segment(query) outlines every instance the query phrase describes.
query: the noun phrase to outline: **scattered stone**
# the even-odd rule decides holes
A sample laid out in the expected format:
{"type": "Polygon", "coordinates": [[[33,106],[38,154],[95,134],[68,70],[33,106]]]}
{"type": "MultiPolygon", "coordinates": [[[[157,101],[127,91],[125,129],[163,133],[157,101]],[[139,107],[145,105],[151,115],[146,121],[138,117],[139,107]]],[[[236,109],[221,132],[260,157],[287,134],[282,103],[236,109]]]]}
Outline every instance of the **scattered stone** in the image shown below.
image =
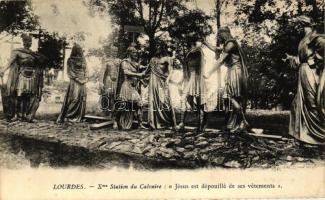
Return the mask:
{"type": "Polygon", "coordinates": [[[187,145],[183,148],[191,150],[195,148],[194,147],[193,145],[187,145]]]}
{"type": "Polygon", "coordinates": [[[148,131],[141,130],[137,132],[140,133],[138,134],[144,135],[144,136],[148,134],[148,131]]]}
{"type": "Polygon", "coordinates": [[[224,163],[225,157],[216,157],[212,159],[211,164],[214,165],[222,165],[224,163]]]}
{"type": "Polygon", "coordinates": [[[132,140],[127,140],[130,142],[134,144],[138,143],[140,140],[138,139],[130,139],[132,140]]]}
{"type": "Polygon", "coordinates": [[[225,146],[224,143],[215,143],[217,142],[213,143],[212,142],[211,146],[216,149],[220,148],[225,146]]]}
{"type": "Polygon", "coordinates": [[[216,149],[211,146],[209,146],[203,149],[201,149],[201,152],[204,153],[208,153],[216,149]]]}
{"type": "Polygon", "coordinates": [[[163,152],[168,153],[170,149],[164,148],[165,147],[162,147],[158,148],[158,149],[163,152]]]}
{"type": "Polygon", "coordinates": [[[164,138],[162,137],[158,139],[157,142],[160,143],[168,142],[170,140],[168,138],[164,138]]]}
{"type": "Polygon", "coordinates": [[[177,145],[181,144],[182,140],[180,138],[176,138],[174,141],[175,145],[177,145]]]}
{"type": "Polygon", "coordinates": [[[154,135],[149,135],[148,138],[148,142],[153,143],[154,143],[155,137],[154,135]]]}
{"type": "Polygon", "coordinates": [[[142,142],[140,143],[135,143],[135,146],[139,147],[141,149],[145,148],[148,144],[142,142]]]}
{"type": "Polygon", "coordinates": [[[204,137],[198,137],[196,140],[196,142],[201,142],[206,141],[208,140],[204,137]]]}
{"type": "Polygon", "coordinates": [[[252,160],[255,161],[257,161],[261,158],[259,156],[255,156],[252,160]]]}
{"type": "Polygon", "coordinates": [[[183,141],[180,139],[172,139],[168,142],[167,143],[165,146],[168,148],[172,148],[174,146],[178,145],[183,141]]]}
{"type": "Polygon", "coordinates": [[[205,137],[205,133],[203,133],[205,132],[201,133],[195,136],[195,137],[199,138],[200,137],[205,137]]]}
{"type": "Polygon", "coordinates": [[[119,142],[113,142],[107,147],[110,149],[112,149],[117,146],[121,144],[123,142],[117,141],[119,142]]]}
{"type": "Polygon", "coordinates": [[[253,128],[252,127],[251,131],[256,134],[263,134],[264,130],[263,129],[253,128]]]}
{"type": "Polygon", "coordinates": [[[188,132],[183,135],[186,137],[190,137],[194,136],[194,132],[188,132]]]}
{"type": "Polygon", "coordinates": [[[233,160],[234,161],[229,161],[225,163],[224,162],[224,166],[232,168],[239,168],[243,166],[237,161],[233,160]]]}
{"type": "Polygon", "coordinates": [[[255,150],[249,150],[248,153],[250,155],[256,155],[257,154],[255,150]]]}
{"type": "Polygon", "coordinates": [[[292,161],[293,159],[293,157],[291,156],[287,156],[286,159],[288,161],[292,161]]]}
{"type": "Polygon", "coordinates": [[[150,145],[146,147],[145,147],[142,152],[142,154],[145,154],[150,151],[153,147],[154,146],[150,145]]]}
{"type": "Polygon", "coordinates": [[[188,138],[184,138],[181,142],[182,145],[192,145],[194,141],[194,137],[190,137],[188,138]]]}
{"type": "MultiPolygon", "coordinates": [[[[170,142],[163,142],[159,145],[162,147],[166,147],[169,143],[170,142]]],[[[159,144],[159,141],[158,142],[159,144]]]]}
{"type": "Polygon", "coordinates": [[[146,153],[145,154],[146,156],[151,157],[155,157],[156,155],[157,149],[156,148],[152,148],[146,153]]]}
{"type": "Polygon", "coordinates": [[[161,154],[160,155],[165,158],[169,159],[172,158],[173,155],[169,154],[170,153],[161,152],[161,154]]]}
{"type": "Polygon", "coordinates": [[[209,131],[204,133],[204,137],[210,138],[214,138],[218,135],[217,134],[216,132],[211,132],[209,131]]]}
{"type": "Polygon", "coordinates": [[[185,149],[186,148],[176,147],[176,151],[180,153],[184,153],[185,149]]]}
{"type": "Polygon", "coordinates": [[[142,154],[142,152],[140,148],[136,146],[135,145],[132,151],[134,153],[138,154],[142,154]]]}
{"type": "Polygon", "coordinates": [[[159,153],[163,156],[161,157],[167,158],[168,158],[168,159],[176,156],[176,152],[175,152],[171,149],[161,149],[160,147],[159,151],[161,151],[159,153]]]}
{"type": "Polygon", "coordinates": [[[224,142],[227,140],[223,137],[219,136],[216,138],[215,139],[216,142],[221,142],[219,143],[224,142]]]}
{"type": "Polygon", "coordinates": [[[194,152],[185,152],[184,154],[184,158],[187,159],[194,159],[195,155],[194,156],[194,152]]]}
{"type": "Polygon", "coordinates": [[[202,148],[206,147],[209,143],[207,141],[203,141],[198,143],[195,145],[199,147],[202,148]]]}
{"type": "Polygon", "coordinates": [[[297,160],[299,162],[303,162],[307,159],[301,158],[303,157],[298,157],[297,160]]]}
{"type": "Polygon", "coordinates": [[[125,152],[132,152],[133,149],[131,144],[129,143],[130,144],[126,143],[121,143],[123,144],[118,145],[111,149],[118,151],[125,152]]]}
{"type": "Polygon", "coordinates": [[[204,154],[201,154],[201,160],[206,161],[209,159],[208,155],[204,154]]]}

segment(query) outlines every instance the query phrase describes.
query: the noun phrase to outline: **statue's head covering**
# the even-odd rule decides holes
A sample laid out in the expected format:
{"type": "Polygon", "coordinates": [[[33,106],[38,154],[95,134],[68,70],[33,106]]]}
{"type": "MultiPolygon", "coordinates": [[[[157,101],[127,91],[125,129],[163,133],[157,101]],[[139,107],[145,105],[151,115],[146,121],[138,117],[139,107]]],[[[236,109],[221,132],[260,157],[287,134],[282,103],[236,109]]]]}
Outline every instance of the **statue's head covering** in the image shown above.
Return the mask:
{"type": "Polygon", "coordinates": [[[110,47],[110,55],[107,56],[110,58],[116,58],[118,55],[118,48],[116,46],[112,45],[110,47]]]}
{"type": "Polygon", "coordinates": [[[83,50],[81,46],[82,45],[77,44],[76,42],[72,48],[70,57],[83,57],[83,50]]]}
{"type": "Polygon", "coordinates": [[[302,25],[303,26],[309,26],[311,27],[315,25],[313,19],[307,16],[303,15],[299,16],[295,18],[294,19],[293,21],[298,23],[302,25]]]}
{"type": "Polygon", "coordinates": [[[25,42],[31,42],[32,41],[32,37],[28,34],[24,33],[21,35],[21,37],[24,43],[25,42]]]}
{"type": "Polygon", "coordinates": [[[223,26],[225,27],[220,27],[218,30],[218,38],[221,39],[222,42],[225,42],[229,40],[232,40],[233,38],[231,34],[230,28],[227,26],[223,26]]]}
{"type": "Polygon", "coordinates": [[[324,60],[325,54],[325,48],[324,50],[325,44],[325,34],[319,34],[317,35],[313,38],[309,44],[309,46],[311,49],[313,51],[323,58],[324,60]]]}

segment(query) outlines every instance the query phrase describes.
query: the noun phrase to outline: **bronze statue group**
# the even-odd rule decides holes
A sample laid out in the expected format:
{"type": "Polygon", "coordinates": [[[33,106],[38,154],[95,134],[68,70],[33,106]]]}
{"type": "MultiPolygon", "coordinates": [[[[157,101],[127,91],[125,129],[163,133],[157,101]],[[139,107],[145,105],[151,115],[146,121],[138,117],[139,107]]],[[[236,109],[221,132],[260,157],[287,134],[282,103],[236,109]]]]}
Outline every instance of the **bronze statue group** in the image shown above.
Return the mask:
{"type": "MultiPolygon", "coordinates": [[[[250,126],[246,120],[245,113],[248,96],[248,80],[247,63],[245,54],[238,42],[231,36],[231,30],[227,27],[223,27],[218,30],[217,41],[218,47],[211,46],[202,38],[192,42],[192,47],[186,55],[183,62],[168,55],[166,49],[158,46],[155,54],[146,66],[140,65],[137,48],[131,45],[127,50],[125,58],[121,60],[112,55],[100,74],[100,82],[101,108],[111,116],[115,128],[127,130],[134,128],[135,120],[140,128],[159,129],[166,129],[171,128],[177,131],[185,130],[185,121],[188,111],[195,111],[198,118],[197,133],[204,132],[206,128],[208,116],[207,108],[206,91],[209,86],[206,82],[210,75],[215,73],[223,64],[227,69],[227,74],[225,80],[225,87],[222,97],[224,103],[231,106],[225,106],[225,131],[231,133],[247,132],[250,126]],[[180,121],[177,125],[175,112],[170,96],[169,83],[175,83],[172,77],[173,70],[183,68],[183,79],[176,82],[181,92],[181,104],[180,121]],[[216,53],[216,64],[208,71],[203,71],[204,57],[202,49],[203,45],[216,53]],[[142,86],[148,87],[148,125],[143,124],[144,106],[141,91],[142,86]]],[[[325,35],[317,33],[313,28],[313,23],[311,19],[305,16],[301,16],[296,19],[306,34],[299,44],[297,57],[288,55],[283,61],[288,63],[299,71],[299,76],[297,93],[293,102],[290,115],[289,134],[300,141],[311,144],[325,145],[325,81],[324,58],[325,35]]],[[[4,103],[4,111],[8,119],[12,121],[20,120],[25,121],[32,121],[41,99],[43,82],[42,77],[42,65],[44,57],[30,50],[31,39],[28,35],[23,35],[24,48],[13,50],[8,66],[0,72],[2,76],[6,69],[10,69],[6,86],[6,95],[7,99],[4,103]]],[[[57,120],[58,124],[67,120],[80,123],[85,115],[87,94],[85,85],[88,81],[87,64],[80,45],[74,44],[67,65],[67,71],[70,81],[61,111],[57,120]]]]}

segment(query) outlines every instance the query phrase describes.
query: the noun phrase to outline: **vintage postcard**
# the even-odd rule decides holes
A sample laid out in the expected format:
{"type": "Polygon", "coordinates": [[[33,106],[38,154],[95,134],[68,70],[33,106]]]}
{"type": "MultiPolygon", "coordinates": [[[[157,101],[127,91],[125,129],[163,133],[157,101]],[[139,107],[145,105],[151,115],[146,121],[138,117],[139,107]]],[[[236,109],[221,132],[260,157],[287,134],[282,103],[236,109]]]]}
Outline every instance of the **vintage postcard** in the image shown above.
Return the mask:
{"type": "Polygon", "coordinates": [[[324,48],[325,44],[324,1],[318,0],[143,0],[0,0],[0,199],[215,199],[258,198],[325,198],[325,91],[324,48]]]}

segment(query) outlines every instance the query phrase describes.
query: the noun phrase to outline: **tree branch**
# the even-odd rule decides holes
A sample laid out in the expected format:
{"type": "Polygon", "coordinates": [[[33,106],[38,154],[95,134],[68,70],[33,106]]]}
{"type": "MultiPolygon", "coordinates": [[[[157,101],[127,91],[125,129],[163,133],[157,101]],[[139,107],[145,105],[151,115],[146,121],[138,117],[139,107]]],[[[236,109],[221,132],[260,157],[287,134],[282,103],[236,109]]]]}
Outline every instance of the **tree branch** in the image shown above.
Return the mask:
{"type": "Polygon", "coordinates": [[[162,2],[160,14],[156,25],[155,28],[156,29],[157,29],[161,22],[164,11],[164,8],[166,4],[165,0],[161,0],[162,2]]]}
{"type": "Polygon", "coordinates": [[[149,18],[148,29],[151,29],[152,27],[152,23],[151,25],[152,19],[151,21],[152,15],[151,17],[152,13],[152,10],[151,12],[152,7],[152,3],[151,0],[149,0],[149,18]]]}
{"type": "Polygon", "coordinates": [[[154,8],[153,12],[154,18],[152,25],[153,28],[155,29],[157,21],[158,10],[160,3],[159,5],[159,1],[157,2],[155,2],[154,5],[153,10],[154,8]]]}
{"type": "Polygon", "coordinates": [[[141,20],[142,25],[144,28],[146,33],[148,30],[148,28],[147,28],[143,14],[143,7],[142,0],[137,0],[138,6],[139,8],[137,9],[139,12],[141,20]]]}

